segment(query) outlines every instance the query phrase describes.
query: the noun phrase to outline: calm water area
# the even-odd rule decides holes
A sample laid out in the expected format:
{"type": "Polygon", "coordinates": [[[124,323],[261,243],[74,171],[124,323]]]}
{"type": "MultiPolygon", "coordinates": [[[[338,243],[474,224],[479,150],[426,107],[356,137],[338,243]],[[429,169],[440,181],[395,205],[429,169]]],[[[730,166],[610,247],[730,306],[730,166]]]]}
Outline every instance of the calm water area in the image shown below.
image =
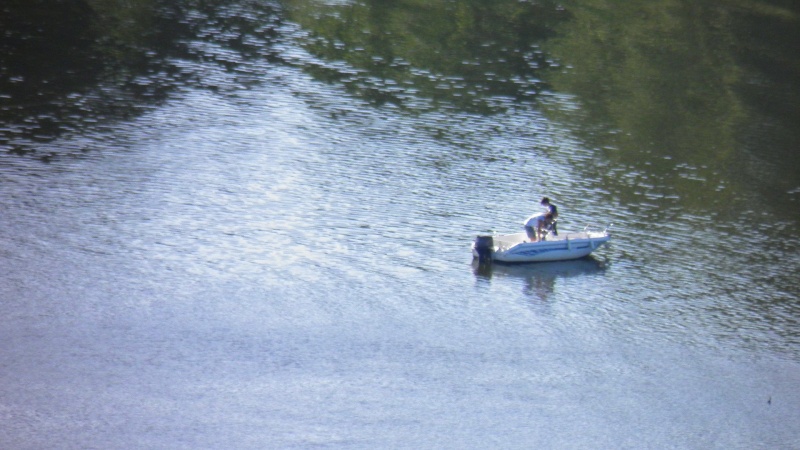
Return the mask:
{"type": "Polygon", "coordinates": [[[344,0],[8,0],[0,4],[0,449],[498,448],[509,449],[800,449],[800,7],[788,1],[720,1],[344,0]],[[587,258],[569,262],[486,266],[473,262],[469,246],[476,234],[517,232],[545,195],[560,207],[560,231],[612,225],[612,242],[587,258]]]}

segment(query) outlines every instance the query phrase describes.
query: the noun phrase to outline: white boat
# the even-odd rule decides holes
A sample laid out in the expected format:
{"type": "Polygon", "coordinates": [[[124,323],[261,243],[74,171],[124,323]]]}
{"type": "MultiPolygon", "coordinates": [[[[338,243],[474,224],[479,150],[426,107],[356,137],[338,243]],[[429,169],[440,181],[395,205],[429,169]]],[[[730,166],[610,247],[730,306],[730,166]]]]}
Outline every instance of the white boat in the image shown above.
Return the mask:
{"type": "Polygon", "coordinates": [[[519,262],[536,262],[569,260],[585,257],[610,240],[609,227],[602,231],[590,231],[588,226],[581,232],[561,232],[557,236],[550,233],[543,240],[536,242],[531,242],[526,233],[500,234],[489,236],[478,236],[472,244],[472,254],[482,262],[495,261],[512,263],[519,262]]]}

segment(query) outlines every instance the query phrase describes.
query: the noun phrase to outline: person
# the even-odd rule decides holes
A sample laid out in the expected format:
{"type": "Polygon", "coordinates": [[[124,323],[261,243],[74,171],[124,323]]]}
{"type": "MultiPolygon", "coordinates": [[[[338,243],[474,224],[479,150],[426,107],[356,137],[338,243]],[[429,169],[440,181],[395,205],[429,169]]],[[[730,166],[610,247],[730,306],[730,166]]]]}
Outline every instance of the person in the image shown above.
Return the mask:
{"type": "Polygon", "coordinates": [[[549,213],[538,213],[528,218],[524,223],[526,233],[531,242],[536,242],[541,240],[546,235],[548,226],[553,222],[553,214],[549,213]]]}
{"type": "Polygon", "coordinates": [[[558,210],[555,204],[550,203],[549,197],[543,197],[541,201],[541,205],[545,207],[552,216],[552,220],[551,223],[553,235],[558,236],[557,227],[558,210]]]}

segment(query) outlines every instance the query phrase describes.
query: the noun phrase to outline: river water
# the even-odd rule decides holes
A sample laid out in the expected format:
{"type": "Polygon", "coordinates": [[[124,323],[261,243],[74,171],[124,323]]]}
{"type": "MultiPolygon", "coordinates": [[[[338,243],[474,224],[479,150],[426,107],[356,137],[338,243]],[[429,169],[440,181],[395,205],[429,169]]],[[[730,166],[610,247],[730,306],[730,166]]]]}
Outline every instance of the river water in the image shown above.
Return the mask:
{"type": "Polygon", "coordinates": [[[793,28],[799,16],[789,8],[662,2],[600,12],[570,4],[502,2],[486,15],[481,2],[383,4],[379,2],[179,2],[174,9],[99,1],[75,2],[81,13],[65,25],[78,37],[64,43],[25,24],[50,20],[37,5],[5,7],[17,27],[6,33],[0,166],[0,448],[800,448],[800,226],[795,54],[783,45],[753,31],[751,42],[719,40],[734,26],[793,28]],[[476,233],[517,231],[545,195],[560,207],[562,230],[612,226],[613,242],[585,260],[546,264],[477,266],[468,248],[476,233]],[[45,65],[36,50],[58,55],[73,52],[45,65]],[[81,36],[88,16],[97,35],[81,36]],[[707,46],[686,45],[685,34],[707,46]],[[604,55],[589,44],[600,39],[604,55]]]}

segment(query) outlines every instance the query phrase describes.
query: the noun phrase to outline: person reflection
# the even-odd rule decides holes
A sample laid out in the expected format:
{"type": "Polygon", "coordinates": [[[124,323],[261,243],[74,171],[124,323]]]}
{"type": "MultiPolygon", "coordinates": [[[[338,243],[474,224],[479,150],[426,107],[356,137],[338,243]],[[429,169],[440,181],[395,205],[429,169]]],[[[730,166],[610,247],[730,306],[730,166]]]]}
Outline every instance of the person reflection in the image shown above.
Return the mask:
{"type": "Polygon", "coordinates": [[[544,302],[548,301],[555,290],[556,276],[548,276],[547,274],[537,273],[534,272],[525,278],[525,288],[523,289],[523,293],[530,298],[531,301],[539,301],[544,302]]]}

